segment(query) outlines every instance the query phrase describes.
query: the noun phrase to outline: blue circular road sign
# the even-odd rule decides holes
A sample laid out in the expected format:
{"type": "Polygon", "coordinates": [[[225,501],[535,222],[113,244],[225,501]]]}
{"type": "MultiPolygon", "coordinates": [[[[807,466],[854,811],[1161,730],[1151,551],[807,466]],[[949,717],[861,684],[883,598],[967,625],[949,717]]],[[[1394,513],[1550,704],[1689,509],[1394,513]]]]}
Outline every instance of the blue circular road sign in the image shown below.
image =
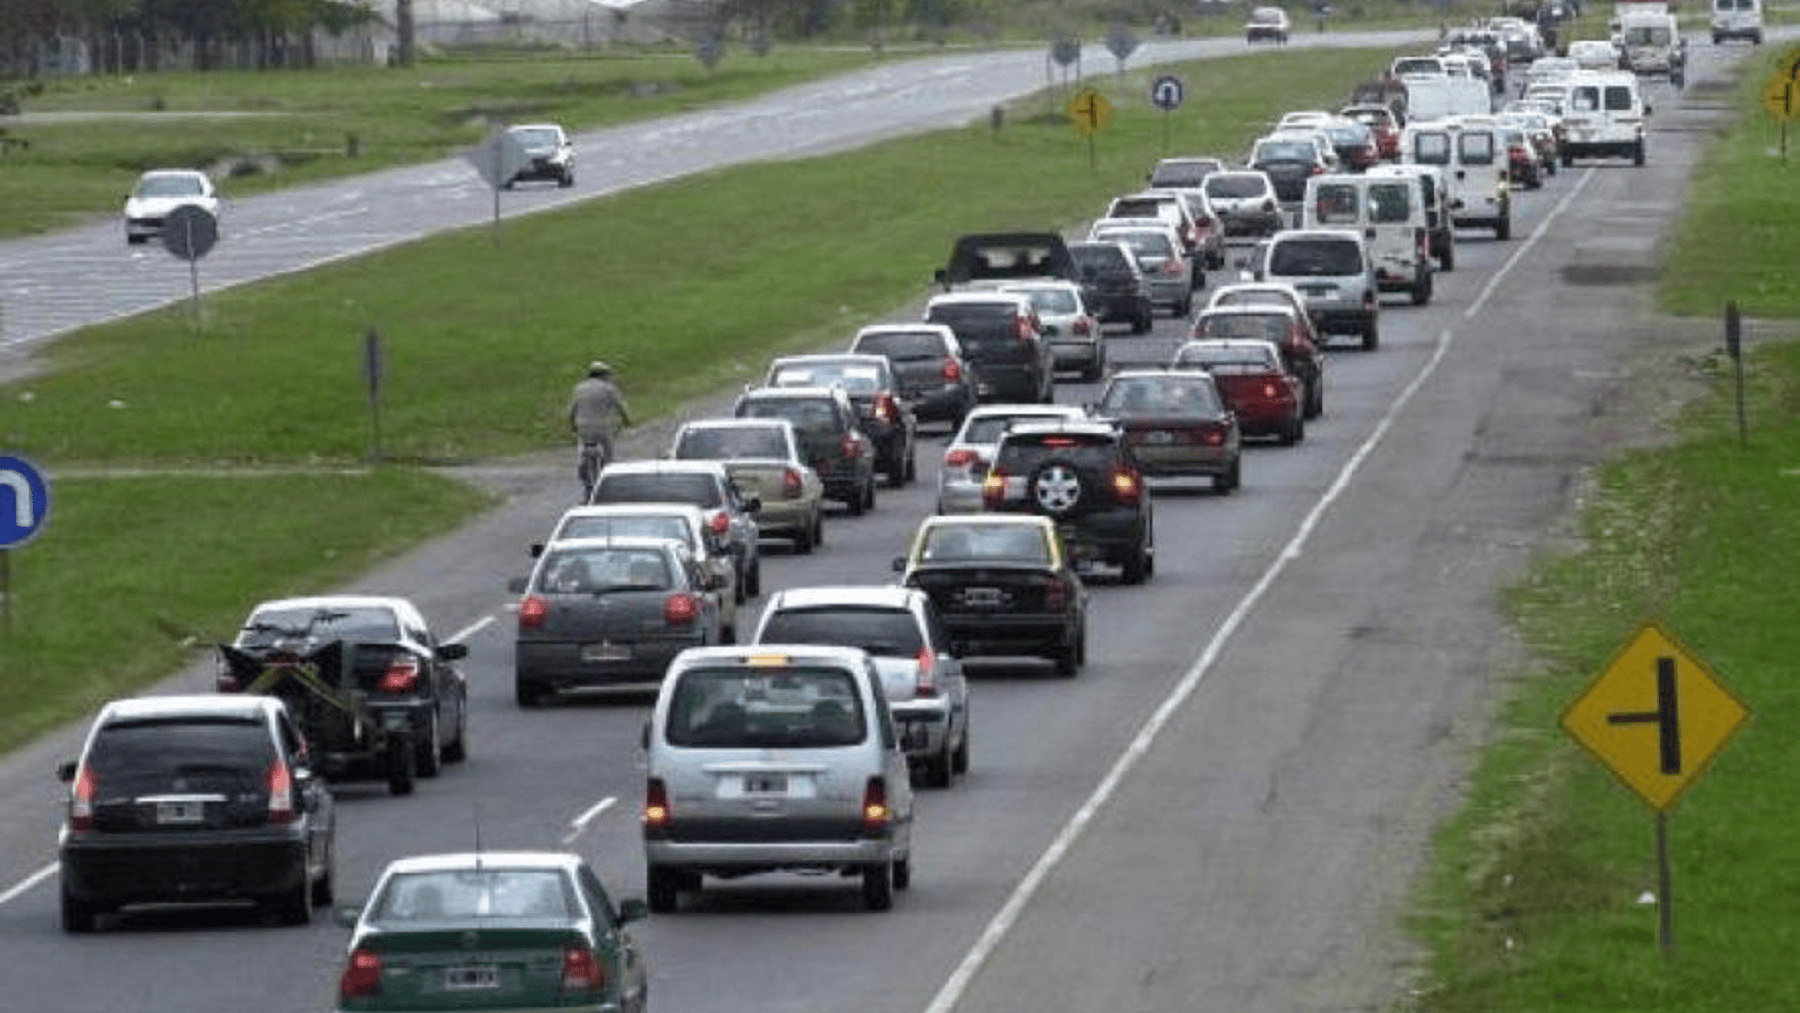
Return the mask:
{"type": "Polygon", "coordinates": [[[1165,75],[1157,78],[1153,83],[1150,90],[1151,99],[1156,106],[1165,111],[1173,110],[1182,103],[1184,96],[1184,87],[1182,81],[1177,77],[1165,75]]]}
{"type": "Polygon", "coordinates": [[[0,456],[0,550],[28,542],[41,531],[51,510],[51,495],[48,481],[36,466],[21,456],[0,456]]]}

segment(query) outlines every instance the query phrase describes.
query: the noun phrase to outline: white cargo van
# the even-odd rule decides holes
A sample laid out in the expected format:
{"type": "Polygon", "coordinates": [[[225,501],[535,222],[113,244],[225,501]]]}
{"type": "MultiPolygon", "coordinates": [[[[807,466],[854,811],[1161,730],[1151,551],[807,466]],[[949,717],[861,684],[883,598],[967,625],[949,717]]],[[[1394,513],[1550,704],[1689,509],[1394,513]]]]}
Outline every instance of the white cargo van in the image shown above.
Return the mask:
{"type": "Polygon", "coordinates": [[[1628,11],[1621,17],[1621,38],[1624,51],[1625,68],[1639,75],[1666,76],[1679,88],[1685,83],[1685,43],[1674,15],[1663,13],[1643,13],[1628,11]]]}
{"type": "Polygon", "coordinates": [[[1478,78],[1445,75],[1436,77],[1408,76],[1402,80],[1407,94],[1406,114],[1408,123],[1468,115],[1484,115],[1493,112],[1491,92],[1486,82],[1478,78]]]}
{"type": "Polygon", "coordinates": [[[1365,176],[1376,178],[1395,178],[1411,181],[1418,189],[1418,203],[1423,209],[1429,249],[1439,271],[1449,272],[1454,270],[1454,230],[1449,215],[1449,191],[1445,174],[1437,167],[1402,162],[1381,164],[1366,170],[1365,176]]]}
{"type": "Polygon", "coordinates": [[[1636,75],[1628,72],[1582,72],[1572,77],[1563,111],[1565,134],[1562,155],[1563,166],[1570,166],[1576,157],[1629,157],[1639,167],[1645,163],[1645,126],[1652,107],[1643,102],[1636,75]]]}
{"type": "Polygon", "coordinates": [[[1302,206],[1302,229],[1340,228],[1354,230],[1362,235],[1372,263],[1378,291],[1408,291],[1413,305],[1423,305],[1431,299],[1433,279],[1429,225],[1418,179],[1358,174],[1327,174],[1309,178],[1302,206]]]}
{"type": "Polygon", "coordinates": [[[1711,31],[1712,42],[1716,45],[1727,39],[1746,39],[1759,46],[1763,40],[1763,0],[1712,0],[1711,31]]]}
{"type": "Polygon", "coordinates": [[[1449,191],[1450,218],[1456,227],[1492,228],[1498,240],[1509,240],[1511,233],[1509,166],[1499,130],[1491,121],[1468,123],[1459,119],[1409,124],[1402,136],[1402,160],[1408,163],[1437,167],[1444,175],[1449,191]]]}

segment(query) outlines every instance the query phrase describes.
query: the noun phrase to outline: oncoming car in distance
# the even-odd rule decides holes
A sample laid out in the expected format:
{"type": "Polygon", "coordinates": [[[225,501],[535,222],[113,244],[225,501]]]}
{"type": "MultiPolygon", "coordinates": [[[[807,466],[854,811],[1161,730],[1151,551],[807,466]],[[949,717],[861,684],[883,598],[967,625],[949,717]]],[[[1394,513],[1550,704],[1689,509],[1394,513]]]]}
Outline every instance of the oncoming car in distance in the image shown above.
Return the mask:
{"type": "Polygon", "coordinates": [[[210,177],[204,172],[186,169],[159,169],[143,173],[126,199],[123,212],[126,240],[128,244],[140,244],[161,235],[166,219],[178,208],[184,206],[196,207],[217,218],[220,208],[220,200],[210,177]]]}

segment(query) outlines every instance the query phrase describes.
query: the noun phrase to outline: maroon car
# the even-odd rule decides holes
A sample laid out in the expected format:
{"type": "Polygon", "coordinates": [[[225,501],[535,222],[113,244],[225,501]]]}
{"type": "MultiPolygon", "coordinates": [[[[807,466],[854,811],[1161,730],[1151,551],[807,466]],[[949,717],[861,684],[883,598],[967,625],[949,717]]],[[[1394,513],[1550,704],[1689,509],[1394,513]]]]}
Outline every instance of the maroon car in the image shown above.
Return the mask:
{"type": "Polygon", "coordinates": [[[1304,439],[1305,427],[1301,381],[1287,369],[1275,344],[1264,340],[1211,339],[1188,341],[1178,350],[1170,368],[1204,370],[1212,377],[1225,403],[1236,415],[1239,427],[1244,436],[1272,436],[1288,447],[1304,439]]]}

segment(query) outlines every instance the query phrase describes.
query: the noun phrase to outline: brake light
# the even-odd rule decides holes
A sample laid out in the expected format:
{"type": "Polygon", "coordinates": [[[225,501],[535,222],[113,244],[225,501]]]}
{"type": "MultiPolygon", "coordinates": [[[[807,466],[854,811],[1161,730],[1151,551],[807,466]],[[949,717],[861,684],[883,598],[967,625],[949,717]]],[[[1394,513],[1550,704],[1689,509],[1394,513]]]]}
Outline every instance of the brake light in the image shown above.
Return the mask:
{"type": "Polygon", "coordinates": [[[1422,229],[1415,229],[1415,233],[1416,255],[1419,260],[1424,260],[1427,254],[1429,245],[1426,230],[1422,229]]]}
{"type": "Polygon", "coordinates": [[[70,830],[77,832],[91,831],[93,827],[93,801],[97,788],[97,781],[92,769],[83,766],[72,787],[69,811],[70,830]]]}
{"type": "Polygon", "coordinates": [[[605,986],[605,974],[591,948],[575,944],[566,944],[563,949],[561,989],[564,993],[570,992],[597,991],[605,986]]]}
{"type": "Polygon", "coordinates": [[[541,596],[533,594],[523,599],[518,610],[518,624],[521,628],[535,629],[542,625],[547,616],[549,609],[548,600],[541,596]]]}
{"type": "Polygon", "coordinates": [[[1047,612],[1060,612],[1066,609],[1067,601],[1067,587],[1061,579],[1052,579],[1045,585],[1044,600],[1044,607],[1047,612]]]}
{"type": "Polygon", "coordinates": [[[1182,273],[1182,264],[1176,259],[1172,257],[1163,262],[1160,268],[1161,273],[1168,275],[1178,275],[1182,273]]]}
{"type": "Polygon", "coordinates": [[[672,823],[672,814],[665,785],[661,778],[651,778],[647,780],[645,802],[641,821],[646,834],[667,833],[672,823]]]}
{"type": "Polygon", "coordinates": [[[689,592],[683,591],[672,594],[666,599],[664,609],[664,619],[667,624],[674,626],[685,625],[692,622],[698,617],[700,609],[698,599],[689,592]]]}
{"type": "Polygon", "coordinates": [[[953,383],[959,381],[962,376],[962,367],[954,357],[945,357],[942,368],[942,376],[945,381],[953,383]]]}
{"type": "Polygon", "coordinates": [[[724,510],[720,510],[709,519],[708,524],[711,533],[717,536],[726,536],[730,531],[731,522],[729,516],[724,510]]]}
{"type": "Polygon", "coordinates": [[[892,423],[898,419],[898,409],[893,395],[888,392],[883,392],[875,396],[873,407],[875,417],[885,422],[892,423]]]}
{"type": "Polygon", "coordinates": [[[1263,396],[1268,399],[1275,399],[1278,395],[1278,389],[1276,385],[1270,381],[1264,384],[1263,392],[1263,396]]]}
{"type": "Polygon", "coordinates": [[[797,469],[789,467],[784,470],[782,480],[782,496],[786,499],[795,499],[801,495],[803,488],[803,478],[797,469]]]}
{"type": "Polygon", "coordinates": [[[935,657],[929,646],[922,646],[916,654],[915,659],[918,666],[915,688],[915,697],[937,697],[937,688],[935,682],[935,657]]]}
{"type": "Polygon", "coordinates": [[[1222,446],[1225,436],[1223,430],[1213,429],[1209,429],[1204,435],[1203,440],[1207,445],[1215,447],[1222,446]]]}
{"type": "Polygon", "coordinates": [[[378,952],[365,948],[358,948],[350,956],[340,980],[340,995],[344,998],[359,998],[379,995],[381,991],[382,960],[378,952]]]}
{"type": "Polygon", "coordinates": [[[1022,340],[1028,340],[1033,337],[1035,330],[1028,317],[1022,315],[1015,317],[1014,329],[1016,337],[1022,340]]]}
{"type": "Polygon", "coordinates": [[[872,777],[868,780],[862,807],[862,829],[866,835],[883,836],[889,829],[893,815],[888,803],[888,798],[884,779],[880,777],[872,777]]]}
{"type": "Polygon", "coordinates": [[[861,456],[862,448],[860,443],[853,434],[847,434],[840,440],[840,456],[845,459],[855,459],[861,456]]]}
{"type": "Polygon", "coordinates": [[[994,469],[988,474],[983,483],[983,498],[984,506],[990,508],[997,507],[1004,501],[1006,481],[1006,473],[999,469],[994,469]]]}
{"type": "Polygon", "coordinates": [[[1311,170],[1311,175],[1323,175],[1326,171],[1326,167],[1321,164],[1314,164],[1311,170]]]}
{"type": "Polygon", "coordinates": [[[1120,503],[1127,505],[1135,505],[1142,496],[1142,485],[1136,474],[1130,471],[1122,469],[1118,469],[1113,472],[1112,479],[1112,486],[1115,497],[1120,503]]]}
{"type": "Polygon", "coordinates": [[[421,670],[420,662],[415,656],[405,653],[398,653],[390,660],[389,665],[377,684],[378,691],[391,694],[410,694],[416,690],[421,670]]]}
{"type": "Polygon", "coordinates": [[[286,763],[278,759],[271,766],[267,775],[267,787],[269,796],[267,822],[271,824],[286,824],[292,822],[295,817],[292,776],[286,763]]]}
{"type": "Polygon", "coordinates": [[[215,685],[216,691],[223,693],[234,693],[239,691],[240,687],[236,676],[229,664],[223,657],[219,656],[216,660],[215,685]]]}
{"type": "Polygon", "coordinates": [[[1076,318],[1071,325],[1072,332],[1077,335],[1084,336],[1090,336],[1093,330],[1093,320],[1089,317],[1084,315],[1076,318]]]}
{"type": "Polygon", "coordinates": [[[971,467],[980,462],[979,456],[975,451],[965,448],[961,448],[951,451],[946,455],[944,464],[946,468],[960,468],[971,467]]]}

